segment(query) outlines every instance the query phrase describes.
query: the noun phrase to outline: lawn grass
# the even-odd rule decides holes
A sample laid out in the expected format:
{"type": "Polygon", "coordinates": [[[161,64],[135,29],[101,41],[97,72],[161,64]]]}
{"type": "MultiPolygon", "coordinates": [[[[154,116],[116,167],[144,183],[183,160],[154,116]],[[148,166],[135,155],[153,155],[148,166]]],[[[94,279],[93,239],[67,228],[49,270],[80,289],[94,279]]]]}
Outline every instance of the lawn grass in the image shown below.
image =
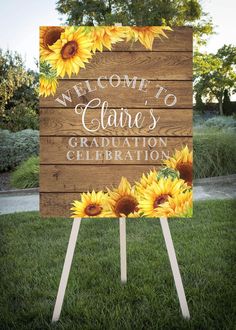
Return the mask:
{"type": "Polygon", "coordinates": [[[0,239],[1,243],[0,260],[0,329],[131,329],[235,329],[235,246],[235,238],[236,200],[196,202],[193,220],[169,220],[170,227],[176,250],[191,315],[190,322],[182,319],[160,225],[158,220],[146,220],[128,219],[127,224],[128,282],[125,286],[120,285],[118,220],[83,220],[82,224],[60,321],[54,325],[50,323],[72,222],[72,220],[54,218],[41,220],[37,212],[20,213],[0,216],[0,239]]]}

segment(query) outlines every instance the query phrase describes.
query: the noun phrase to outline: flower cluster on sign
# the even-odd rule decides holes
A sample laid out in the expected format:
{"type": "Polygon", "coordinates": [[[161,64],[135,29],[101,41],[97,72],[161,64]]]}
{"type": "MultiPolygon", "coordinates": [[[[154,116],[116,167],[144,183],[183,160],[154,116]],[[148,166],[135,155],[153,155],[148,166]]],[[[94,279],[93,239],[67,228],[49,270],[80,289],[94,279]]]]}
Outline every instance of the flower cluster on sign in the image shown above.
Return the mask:
{"type": "Polygon", "coordinates": [[[171,30],[171,28],[166,26],[134,27],[118,27],[114,26],[108,27],[76,27],[72,26],[70,27],[47,26],[43,27],[40,27],[40,95],[47,96],[56,92],[58,77],[63,77],[67,74],[69,77],[73,74],[78,75],[80,68],[85,68],[85,66],[97,51],[103,52],[104,48],[111,50],[113,45],[119,42],[132,40],[134,42],[139,41],[148,49],[152,49],[153,42],[155,37],[166,37],[165,30],[171,30]]]}
{"type": "Polygon", "coordinates": [[[172,158],[163,162],[163,167],[160,171],[152,170],[148,174],[143,174],[139,181],[137,181],[133,187],[126,178],[122,177],[119,186],[112,190],[108,188],[106,193],[101,191],[97,192],[94,191],[81,194],[81,201],[74,201],[71,209],[73,213],[72,217],[80,217],[84,218],[91,217],[119,217],[123,216],[128,217],[159,217],[163,216],[170,217],[192,217],[192,155],[187,146],[183,150],[177,151],[172,158]]]}

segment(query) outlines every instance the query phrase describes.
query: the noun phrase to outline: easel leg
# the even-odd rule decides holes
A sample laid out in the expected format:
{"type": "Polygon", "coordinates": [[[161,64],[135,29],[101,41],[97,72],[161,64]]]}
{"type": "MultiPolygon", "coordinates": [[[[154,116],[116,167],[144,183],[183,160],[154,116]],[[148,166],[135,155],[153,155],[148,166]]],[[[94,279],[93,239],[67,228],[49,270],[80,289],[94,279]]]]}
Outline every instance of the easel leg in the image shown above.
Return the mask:
{"type": "Polygon", "coordinates": [[[81,221],[81,218],[74,218],[68,245],[65,259],[62,273],[61,277],[58,291],[54,309],[52,320],[52,322],[55,322],[59,320],[63,302],[66,288],[70,271],[71,266],[75,248],[76,244],[81,221]]]}
{"type": "Polygon", "coordinates": [[[119,222],[120,238],[120,261],[121,279],[121,283],[125,284],[127,281],[127,265],[126,246],[126,218],[119,218],[119,222]]]}
{"type": "Polygon", "coordinates": [[[169,227],[168,221],[166,217],[161,217],[160,220],[161,225],[166,246],[169,258],[174,279],[177,292],[181,309],[183,317],[187,319],[190,319],[190,315],[187,303],[183,285],[177,260],[173,243],[169,227]]]}

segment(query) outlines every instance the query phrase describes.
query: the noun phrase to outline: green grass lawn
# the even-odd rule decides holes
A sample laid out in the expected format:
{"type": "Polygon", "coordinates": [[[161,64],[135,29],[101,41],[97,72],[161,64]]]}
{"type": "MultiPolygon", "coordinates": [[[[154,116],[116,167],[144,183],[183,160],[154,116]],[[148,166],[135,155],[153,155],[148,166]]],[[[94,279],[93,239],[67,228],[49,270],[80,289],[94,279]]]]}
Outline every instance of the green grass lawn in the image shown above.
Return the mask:
{"type": "Polygon", "coordinates": [[[1,244],[0,257],[0,329],[110,329],[235,329],[236,282],[235,277],[235,239],[236,201],[195,202],[193,220],[169,220],[170,227],[182,275],[191,316],[190,322],[182,319],[159,220],[142,220],[132,219],[127,221],[128,282],[124,287],[120,283],[119,254],[119,232],[118,220],[83,220],[81,228],[60,321],[51,326],[51,318],[71,227],[73,220],[53,218],[42,220],[37,212],[23,213],[0,216],[0,240],[1,244]]]}

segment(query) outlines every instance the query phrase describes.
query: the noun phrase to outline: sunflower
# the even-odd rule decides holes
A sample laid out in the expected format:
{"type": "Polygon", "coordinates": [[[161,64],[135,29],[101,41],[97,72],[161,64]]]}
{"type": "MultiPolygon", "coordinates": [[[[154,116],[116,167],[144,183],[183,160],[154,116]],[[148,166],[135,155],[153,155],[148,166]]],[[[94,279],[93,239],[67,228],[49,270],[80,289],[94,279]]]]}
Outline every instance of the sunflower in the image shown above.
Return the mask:
{"type": "Polygon", "coordinates": [[[164,161],[164,162],[166,166],[174,169],[179,171],[180,175],[180,178],[186,181],[186,183],[190,186],[192,186],[193,174],[192,175],[193,159],[193,155],[192,151],[190,152],[187,145],[180,151],[176,150],[174,156],[164,161]]]}
{"type": "Polygon", "coordinates": [[[52,52],[51,54],[47,56],[47,60],[51,63],[52,67],[57,70],[57,76],[64,77],[66,73],[70,77],[73,73],[78,74],[80,68],[85,68],[85,64],[92,56],[91,49],[92,41],[89,37],[89,35],[85,33],[85,30],[82,26],[76,29],[73,27],[67,27],[63,33],[61,33],[61,37],[53,45],[49,47],[52,52]]]}
{"type": "Polygon", "coordinates": [[[139,208],[141,213],[145,216],[149,217],[153,217],[168,216],[170,211],[169,204],[169,200],[185,192],[187,187],[183,180],[177,178],[173,180],[170,178],[164,179],[166,178],[162,178],[157,182],[153,182],[150,187],[149,185],[143,193],[142,197],[139,202],[139,208]]]}
{"type": "Polygon", "coordinates": [[[130,184],[126,178],[122,177],[119,185],[117,189],[112,189],[114,190],[106,189],[108,190],[109,200],[108,202],[110,207],[110,216],[113,217],[119,217],[123,216],[128,217],[139,217],[138,208],[138,202],[135,193],[134,188],[132,188],[130,184]]]}
{"type": "Polygon", "coordinates": [[[40,64],[40,68],[39,87],[39,94],[40,96],[44,96],[46,97],[52,94],[53,95],[55,94],[58,82],[57,83],[56,71],[52,69],[48,62],[41,62],[40,64]]]}
{"type": "MultiPolygon", "coordinates": [[[[173,198],[170,198],[168,202],[168,207],[165,206],[165,212],[169,214],[167,215],[170,217],[192,217],[192,210],[193,206],[192,195],[192,190],[188,190],[188,191],[179,194],[173,198]]],[[[162,205],[160,205],[160,208],[162,208],[162,205]]]]}
{"type": "Polygon", "coordinates": [[[102,26],[98,27],[91,27],[90,29],[91,35],[93,42],[92,50],[94,54],[98,49],[101,53],[103,51],[103,47],[105,47],[110,50],[111,50],[112,43],[113,44],[122,41],[125,36],[125,28],[123,27],[118,27],[114,26],[110,27],[105,27],[102,26]]]}
{"type": "Polygon", "coordinates": [[[170,27],[166,26],[145,26],[143,27],[127,27],[126,30],[126,40],[128,41],[132,40],[136,42],[137,40],[141,41],[139,42],[144,45],[147,49],[152,50],[152,47],[155,36],[161,38],[162,36],[167,38],[167,36],[164,31],[165,30],[171,31],[172,30],[170,27]]]}
{"type": "Polygon", "coordinates": [[[107,198],[108,200],[107,194],[106,194],[101,191],[97,192],[93,191],[92,192],[84,193],[81,194],[81,201],[77,201],[77,200],[73,201],[71,210],[73,211],[72,218],[78,217],[85,218],[95,217],[98,218],[106,217],[107,211],[107,198]]]}
{"type": "Polygon", "coordinates": [[[61,33],[64,32],[64,28],[63,27],[53,26],[41,26],[40,29],[40,54],[41,60],[45,60],[46,59],[48,55],[52,53],[52,50],[48,47],[51,46],[59,39],[60,39],[61,33]]]}
{"type": "Polygon", "coordinates": [[[54,77],[52,77],[40,76],[39,81],[40,85],[39,86],[39,95],[42,96],[46,97],[50,95],[54,95],[56,91],[57,85],[58,83],[56,78],[54,77]]]}
{"type": "Polygon", "coordinates": [[[136,191],[138,195],[142,195],[142,194],[148,186],[150,186],[153,182],[157,182],[157,174],[156,170],[150,170],[150,172],[146,174],[143,174],[140,180],[140,181],[135,183],[135,191],[136,191]]]}

